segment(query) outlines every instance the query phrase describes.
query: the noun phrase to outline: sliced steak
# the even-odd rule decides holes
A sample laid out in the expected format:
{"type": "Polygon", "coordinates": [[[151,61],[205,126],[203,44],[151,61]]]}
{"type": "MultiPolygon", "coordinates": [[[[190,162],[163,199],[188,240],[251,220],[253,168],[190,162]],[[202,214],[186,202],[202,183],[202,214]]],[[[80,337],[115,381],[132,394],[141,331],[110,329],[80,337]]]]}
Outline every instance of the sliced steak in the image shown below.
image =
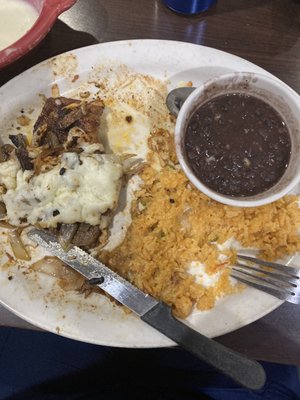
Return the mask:
{"type": "Polygon", "coordinates": [[[91,248],[97,245],[101,231],[99,226],[98,225],[94,226],[92,226],[86,223],[80,223],[77,231],[74,236],[72,240],[72,244],[78,246],[78,247],[91,248]]]}
{"type": "Polygon", "coordinates": [[[96,100],[89,103],[85,105],[85,112],[81,119],[77,121],[75,125],[85,131],[89,138],[89,143],[99,143],[99,137],[98,133],[100,124],[100,118],[102,114],[104,109],[104,103],[100,100],[96,100]]]}
{"type": "Polygon", "coordinates": [[[40,146],[46,144],[50,147],[58,147],[57,141],[60,145],[66,142],[69,130],[73,127],[78,127],[85,132],[87,141],[91,143],[99,143],[98,131],[100,124],[100,118],[104,108],[104,103],[100,100],[96,100],[89,103],[63,97],[56,98],[48,98],[43,108],[41,113],[34,126],[33,135],[33,146],[40,146]]]}

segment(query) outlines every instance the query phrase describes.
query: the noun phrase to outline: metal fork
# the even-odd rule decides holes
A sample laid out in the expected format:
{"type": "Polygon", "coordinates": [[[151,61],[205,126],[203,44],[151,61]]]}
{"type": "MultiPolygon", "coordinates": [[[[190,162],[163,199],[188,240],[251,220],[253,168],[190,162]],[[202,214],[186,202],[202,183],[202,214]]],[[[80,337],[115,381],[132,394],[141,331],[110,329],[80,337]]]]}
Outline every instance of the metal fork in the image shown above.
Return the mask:
{"type": "Polygon", "coordinates": [[[300,304],[300,269],[298,268],[281,264],[272,262],[268,262],[252,257],[238,254],[237,263],[232,268],[231,276],[241,282],[270,294],[280,299],[296,304],[300,304]]]}

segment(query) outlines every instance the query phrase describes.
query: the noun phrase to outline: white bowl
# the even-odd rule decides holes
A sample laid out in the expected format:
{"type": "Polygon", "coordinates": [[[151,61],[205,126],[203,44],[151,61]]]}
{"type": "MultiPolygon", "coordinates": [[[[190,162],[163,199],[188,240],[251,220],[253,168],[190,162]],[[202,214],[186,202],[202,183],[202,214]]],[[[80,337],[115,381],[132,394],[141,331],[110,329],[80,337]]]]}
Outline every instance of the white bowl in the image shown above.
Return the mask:
{"type": "Polygon", "coordinates": [[[288,86],[276,78],[271,78],[262,74],[243,72],[236,73],[226,74],[206,82],[196,89],[187,99],[184,103],[178,115],[175,130],[175,141],[177,156],[181,166],[184,172],[191,182],[202,192],[211,198],[217,201],[228,205],[242,207],[252,207],[259,206],[273,202],[284,196],[294,188],[300,181],[300,96],[288,86]],[[232,93],[238,92],[256,96],[271,105],[281,116],[285,122],[290,133],[291,141],[291,157],[287,168],[280,180],[274,186],[263,192],[253,196],[237,197],[229,196],[221,194],[207,187],[194,173],[186,157],[184,145],[185,134],[188,122],[192,114],[200,105],[217,96],[227,93],[232,93]]]}

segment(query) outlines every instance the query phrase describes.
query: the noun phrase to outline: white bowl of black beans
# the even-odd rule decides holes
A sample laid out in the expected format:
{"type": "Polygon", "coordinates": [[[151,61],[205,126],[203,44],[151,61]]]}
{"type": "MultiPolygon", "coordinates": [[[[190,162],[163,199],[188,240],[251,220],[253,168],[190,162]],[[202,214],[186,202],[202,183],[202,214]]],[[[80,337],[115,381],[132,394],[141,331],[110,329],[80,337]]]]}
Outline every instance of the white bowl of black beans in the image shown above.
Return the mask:
{"type": "Polygon", "coordinates": [[[284,196],[298,184],[300,179],[300,98],[297,93],[277,78],[255,73],[239,72],[220,76],[201,85],[185,101],[178,114],[175,130],[175,142],[177,155],[183,171],[192,183],[202,192],[214,200],[228,205],[242,207],[254,207],[270,203],[284,196]]]}

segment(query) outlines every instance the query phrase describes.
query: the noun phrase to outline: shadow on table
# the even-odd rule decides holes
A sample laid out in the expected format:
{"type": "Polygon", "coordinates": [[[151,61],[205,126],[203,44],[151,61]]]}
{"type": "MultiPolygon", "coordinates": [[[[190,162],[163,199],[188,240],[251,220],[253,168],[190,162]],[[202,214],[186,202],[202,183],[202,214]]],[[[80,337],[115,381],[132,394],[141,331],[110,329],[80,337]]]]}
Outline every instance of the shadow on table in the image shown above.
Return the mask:
{"type": "MultiPolygon", "coordinates": [[[[291,63],[286,65],[287,69],[298,69],[300,65],[295,65],[295,61],[298,61],[287,56],[285,61],[284,56],[297,44],[300,34],[300,0],[264,0],[254,0],[245,5],[245,1],[240,5],[235,1],[223,2],[212,11],[216,16],[225,13],[232,12],[233,18],[236,10],[237,16],[243,20],[244,24],[243,28],[240,33],[240,43],[235,54],[248,59],[264,68],[269,69],[272,64],[271,72],[278,76],[282,71],[282,62],[291,63]],[[257,21],[254,17],[257,12],[257,21]],[[278,63],[275,61],[279,55],[278,63]]],[[[208,25],[205,36],[209,37],[213,35],[212,28],[208,25]]],[[[234,38],[230,35],[227,41],[231,41],[234,38]]],[[[226,46],[221,46],[220,49],[227,50],[226,46]]],[[[238,26],[237,22],[234,23],[238,26]]]]}
{"type": "Polygon", "coordinates": [[[221,2],[217,3],[216,7],[211,8],[211,13],[222,14],[226,13],[239,11],[247,9],[259,7],[263,7],[265,5],[273,2],[275,0],[253,0],[245,2],[238,2],[235,0],[228,0],[221,2]]]}
{"type": "Polygon", "coordinates": [[[296,0],[288,0],[284,1],[278,0],[272,0],[271,27],[269,39],[269,51],[271,50],[272,54],[279,54],[287,51],[295,45],[299,38],[300,32],[300,1],[296,0]]]}
{"type": "Polygon", "coordinates": [[[86,32],[76,31],[60,20],[57,20],[51,31],[49,33],[39,46],[34,49],[24,57],[0,71],[0,86],[17,75],[40,62],[58,54],[77,48],[95,44],[99,42],[96,38],[86,32]]]}
{"type": "Polygon", "coordinates": [[[298,309],[299,305],[292,304],[285,302],[278,308],[263,318],[237,330],[223,336],[218,337],[217,340],[224,345],[242,353],[247,354],[248,357],[266,361],[270,361],[285,364],[295,364],[295,360],[300,360],[300,351],[298,343],[299,330],[296,325],[298,317],[298,309]],[[286,315],[289,315],[290,325],[286,321],[286,315]],[[270,335],[271,331],[275,334],[270,335]],[[295,321],[294,325],[291,321],[295,321]]]}

